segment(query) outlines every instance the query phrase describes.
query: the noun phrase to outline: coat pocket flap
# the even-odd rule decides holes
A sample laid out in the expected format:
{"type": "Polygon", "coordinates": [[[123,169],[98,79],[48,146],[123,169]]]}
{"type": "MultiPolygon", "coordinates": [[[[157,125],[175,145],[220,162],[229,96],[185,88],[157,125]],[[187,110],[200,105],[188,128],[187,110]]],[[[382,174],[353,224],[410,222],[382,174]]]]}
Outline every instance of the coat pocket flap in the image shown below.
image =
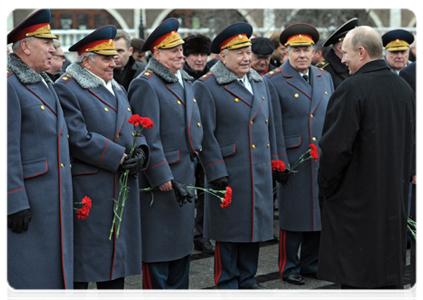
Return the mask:
{"type": "Polygon", "coordinates": [[[288,148],[292,148],[300,146],[302,142],[302,139],[300,134],[299,134],[297,135],[296,135],[285,137],[285,146],[288,150],[288,148]]]}
{"type": "Polygon", "coordinates": [[[180,158],[180,150],[175,150],[171,151],[165,152],[165,156],[168,162],[168,164],[171,164],[179,162],[180,158]]]}
{"type": "Polygon", "coordinates": [[[222,155],[222,157],[225,157],[233,155],[236,153],[236,143],[231,143],[231,144],[223,146],[220,147],[222,155]]]}
{"type": "Polygon", "coordinates": [[[28,179],[34,177],[47,173],[48,169],[48,162],[46,158],[42,158],[36,160],[30,161],[23,163],[22,167],[23,169],[23,175],[24,179],[28,179]]]}
{"type": "Polygon", "coordinates": [[[72,162],[72,166],[71,170],[72,172],[72,176],[85,175],[94,174],[98,173],[99,169],[98,167],[90,165],[85,163],[79,162],[72,162]]]}

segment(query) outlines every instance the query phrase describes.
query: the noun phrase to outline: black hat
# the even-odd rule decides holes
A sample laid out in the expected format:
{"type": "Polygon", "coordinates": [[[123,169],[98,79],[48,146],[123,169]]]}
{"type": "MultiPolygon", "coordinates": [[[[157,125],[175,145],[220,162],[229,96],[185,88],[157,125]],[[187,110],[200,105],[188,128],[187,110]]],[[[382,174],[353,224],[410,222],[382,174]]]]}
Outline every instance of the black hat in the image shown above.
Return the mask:
{"type": "Polygon", "coordinates": [[[398,30],[393,30],[386,33],[382,36],[383,45],[387,51],[400,51],[409,49],[410,45],[414,42],[414,37],[412,33],[408,31],[400,29],[396,29],[398,30]]]}
{"type": "Polygon", "coordinates": [[[89,52],[93,52],[100,55],[108,56],[112,56],[118,55],[117,51],[115,50],[114,39],[116,35],[117,31],[116,27],[112,25],[107,25],[99,28],[95,30],[91,33],[80,40],[69,48],[69,51],[77,51],[79,55],[89,52]]]}
{"type": "Polygon", "coordinates": [[[313,45],[318,42],[320,36],[316,28],[308,24],[300,23],[299,24],[295,24],[288,27],[281,33],[280,38],[280,43],[285,46],[306,46],[313,45]]]}
{"type": "Polygon", "coordinates": [[[257,37],[250,40],[252,44],[251,48],[252,52],[256,55],[263,56],[271,56],[273,53],[275,48],[273,43],[269,38],[261,37],[257,37]]]}
{"type": "Polygon", "coordinates": [[[219,33],[214,39],[211,44],[210,49],[211,52],[216,54],[220,53],[223,49],[236,49],[249,46],[252,44],[250,38],[253,30],[251,25],[247,23],[243,22],[239,22],[228,26],[219,33]]]}
{"type": "Polygon", "coordinates": [[[343,40],[348,32],[358,26],[358,18],[352,18],[337,29],[331,34],[323,45],[323,47],[326,47],[337,43],[343,40]]]}
{"type": "Polygon", "coordinates": [[[147,51],[149,50],[153,52],[154,50],[159,48],[164,49],[168,49],[173,48],[184,43],[184,42],[177,32],[179,28],[179,23],[178,19],[174,18],[170,18],[163,21],[149,36],[146,40],[141,50],[142,51],[147,51]]]}
{"type": "Polygon", "coordinates": [[[197,35],[190,35],[184,38],[185,43],[183,45],[183,55],[186,57],[191,54],[200,53],[204,53],[208,55],[210,54],[210,49],[211,39],[206,36],[199,34],[195,34],[197,35]]]}
{"type": "Polygon", "coordinates": [[[20,40],[28,37],[32,37],[52,39],[57,38],[56,36],[51,33],[51,29],[50,25],[51,15],[49,9],[40,9],[35,12],[29,16],[18,25],[14,29],[10,31],[7,37],[7,44],[14,43],[20,40]]]}

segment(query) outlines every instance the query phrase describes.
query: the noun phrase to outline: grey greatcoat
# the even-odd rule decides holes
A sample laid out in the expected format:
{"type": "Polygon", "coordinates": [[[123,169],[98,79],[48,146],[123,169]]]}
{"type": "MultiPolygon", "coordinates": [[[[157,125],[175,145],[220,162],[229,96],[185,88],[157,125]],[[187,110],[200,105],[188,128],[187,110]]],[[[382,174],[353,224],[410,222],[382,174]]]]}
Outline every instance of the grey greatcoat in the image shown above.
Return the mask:
{"type": "Polygon", "coordinates": [[[199,103],[204,129],[203,150],[200,154],[200,159],[205,171],[207,183],[224,176],[228,176],[229,185],[233,191],[232,203],[225,210],[220,205],[220,201],[207,193],[205,197],[204,237],[223,242],[237,242],[241,243],[266,241],[273,238],[273,208],[271,159],[278,160],[273,120],[272,108],[268,86],[258,73],[251,68],[247,75],[253,90],[254,96],[238,81],[236,76],[220,60],[211,68],[211,72],[205,75],[194,83],[194,92],[199,103]]]}
{"type": "MultiPolygon", "coordinates": [[[[139,174],[140,188],[157,187],[161,184],[173,179],[186,185],[194,185],[194,159],[200,150],[203,133],[198,104],[192,91],[192,78],[185,71],[180,70],[183,81],[183,87],[173,73],[153,58],[151,58],[144,72],[137,78],[132,81],[129,90],[129,98],[134,113],[150,118],[155,126],[145,132],[151,153],[150,163],[147,170],[139,174]]],[[[165,192],[155,190],[154,192],[141,192],[141,211],[143,250],[143,262],[151,263],[172,261],[185,257],[192,252],[195,209],[195,203],[188,203],[180,207],[173,191],[165,192]],[[154,203],[150,204],[154,194],[154,203]]]]}
{"type": "Polygon", "coordinates": [[[330,99],[320,144],[322,152],[318,179],[321,196],[326,198],[323,208],[318,277],[325,280],[357,287],[370,288],[399,284],[404,274],[406,253],[407,213],[408,194],[411,175],[412,157],[414,145],[415,103],[415,94],[404,80],[390,71],[384,60],[380,59],[366,64],[338,87],[330,99]]]}
{"type": "MultiPolygon", "coordinates": [[[[269,81],[276,127],[276,135],[278,142],[278,147],[285,147],[289,163],[292,166],[302,154],[308,150],[310,144],[318,145],[320,139],[328,101],[333,91],[333,85],[331,77],[328,73],[311,66],[309,70],[310,84],[306,82],[287,60],[282,66],[266,74],[265,78],[269,81]]],[[[318,163],[313,158],[299,165],[296,169],[299,173],[290,174],[288,183],[281,186],[278,192],[279,216],[279,224],[281,229],[292,231],[320,231],[321,226],[317,179],[318,163]]]]}
{"type": "Polygon", "coordinates": [[[38,74],[14,54],[9,54],[8,59],[7,82],[7,109],[8,113],[7,140],[8,184],[7,211],[8,215],[27,209],[31,210],[32,217],[27,231],[17,234],[8,229],[7,234],[7,259],[8,281],[11,287],[18,289],[73,289],[73,210],[72,187],[69,151],[68,132],[62,109],[50,79],[46,73],[38,74]]]}
{"type": "MultiPolygon", "coordinates": [[[[113,216],[113,199],[117,199],[120,190],[119,181],[121,173],[118,168],[124,153],[129,154],[130,149],[133,139],[134,126],[127,121],[132,114],[126,94],[122,88],[112,79],[112,85],[115,96],[101,83],[100,79],[78,64],[74,63],[67,68],[67,72],[56,82],[54,86],[59,96],[65,115],[69,130],[70,149],[72,158],[72,167],[74,202],[80,202],[86,195],[92,199],[92,206],[89,216],[84,220],[74,219],[75,236],[75,282],[96,282],[107,281],[131,275],[141,274],[141,225],[139,213],[140,206],[137,180],[129,175],[128,184],[130,190],[129,197],[126,202],[121,225],[119,237],[115,238],[116,229],[110,241],[109,237],[113,216]]],[[[140,136],[138,143],[148,155],[145,139],[140,136]]]]}

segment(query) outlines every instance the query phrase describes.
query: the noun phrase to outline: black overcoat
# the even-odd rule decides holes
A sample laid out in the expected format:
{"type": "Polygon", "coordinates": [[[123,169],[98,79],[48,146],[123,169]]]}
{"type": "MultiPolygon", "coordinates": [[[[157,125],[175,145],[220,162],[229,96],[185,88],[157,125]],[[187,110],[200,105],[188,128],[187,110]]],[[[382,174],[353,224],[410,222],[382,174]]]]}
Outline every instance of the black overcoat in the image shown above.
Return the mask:
{"type": "Polygon", "coordinates": [[[366,64],[351,77],[347,79],[336,89],[329,102],[320,145],[321,153],[318,182],[320,199],[325,198],[322,216],[322,225],[318,271],[318,278],[346,285],[368,288],[398,284],[403,276],[406,256],[407,206],[414,139],[415,99],[413,91],[403,79],[391,72],[383,60],[376,60],[366,64]]]}

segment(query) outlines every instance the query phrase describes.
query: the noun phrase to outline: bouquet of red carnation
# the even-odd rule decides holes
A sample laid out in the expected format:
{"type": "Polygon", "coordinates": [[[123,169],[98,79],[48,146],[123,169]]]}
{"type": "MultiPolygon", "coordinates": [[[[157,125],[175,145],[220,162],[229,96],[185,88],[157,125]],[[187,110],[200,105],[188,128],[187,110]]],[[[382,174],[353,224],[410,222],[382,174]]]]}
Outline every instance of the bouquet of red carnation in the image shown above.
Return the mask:
{"type": "Polygon", "coordinates": [[[83,207],[79,209],[78,208],[74,208],[76,211],[78,219],[83,220],[89,215],[89,212],[92,206],[92,201],[89,197],[85,196],[82,200],[81,202],[76,202],[73,204],[78,204],[83,205],[83,207]]]}
{"type": "Polygon", "coordinates": [[[191,189],[203,191],[203,192],[208,193],[220,199],[221,203],[220,205],[222,208],[226,208],[231,204],[233,191],[231,187],[227,186],[225,190],[217,190],[209,188],[204,188],[191,186],[187,186],[188,189],[191,189]]]}
{"type": "MultiPolygon", "coordinates": [[[[113,209],[114,215],[110,232],[109,240],[111,240],[112,235],[115,228],[116,218],[118,219],[118,225],[116,233],[116,238],[118,238],[123,215],[123,210],[127,199],[129,195],[129,188],[127,185],[129,174],[129,170],[127,170],[121,174],[119,181],[120,187],[119,195],[117,200],[113,199],[115,204],[113,209]]],[[[138,145],[137,138],[142,135],[140,134],[144,128],[151,129],[153,128],[153,124],[152,120],[146,117],[141,117],[137,114],[133,114],[128,120],[128,122],[138,128],[134,131],[133,138],[134,136],[133,142],[131,146],[130,151],[128,158],[132,158],[134,151],[138,145]]]]}

